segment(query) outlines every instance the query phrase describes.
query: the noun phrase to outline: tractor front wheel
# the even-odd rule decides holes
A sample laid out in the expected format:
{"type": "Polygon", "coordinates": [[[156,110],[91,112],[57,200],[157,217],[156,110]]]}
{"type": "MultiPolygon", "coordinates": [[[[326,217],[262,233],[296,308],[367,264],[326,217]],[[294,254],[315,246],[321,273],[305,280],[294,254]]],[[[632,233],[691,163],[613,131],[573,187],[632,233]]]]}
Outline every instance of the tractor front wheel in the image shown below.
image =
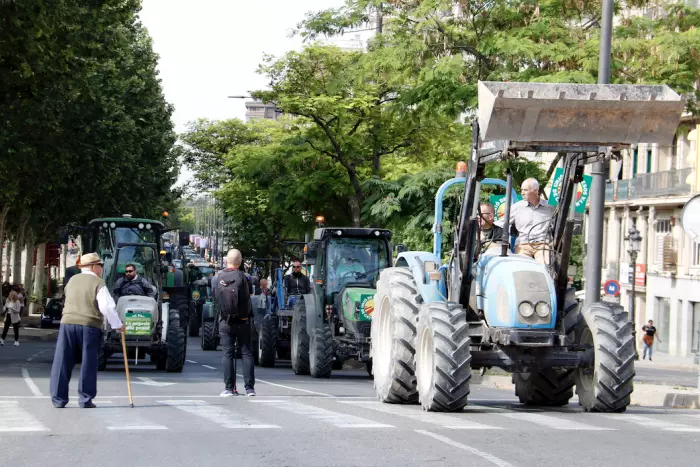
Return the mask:
{"type": "Polygon", "coordinates": [[[310,373],[309,362],[309,336],[306,330],[306,312],[305,303],[302,301],[296,303],[293,313],[292,319],[291,342],[291,360],[292,368],[297,375],[305,375],[310,373]]]}
{"type": "Polygon", "coordinates": [[[582,317],[576,332],[576,341],[579,347],[593,349],[594,361],[591,366],[580,368],[575,372],[576,390],[580,404],[586,412],[605,412],[620,413],[625,411],[630,402],[633,388],[635,349],[632,323],[627,312],[619,305],[606,302],[597,302],[591,304],[583,310],[582,317]]]}

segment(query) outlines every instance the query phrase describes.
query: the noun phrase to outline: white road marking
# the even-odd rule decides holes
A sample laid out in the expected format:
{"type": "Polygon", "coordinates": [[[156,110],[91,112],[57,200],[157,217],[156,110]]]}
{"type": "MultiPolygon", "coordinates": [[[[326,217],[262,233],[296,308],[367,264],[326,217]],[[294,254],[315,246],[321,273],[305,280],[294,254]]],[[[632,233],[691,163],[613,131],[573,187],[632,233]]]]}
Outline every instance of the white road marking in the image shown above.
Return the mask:
{"type": "Polygon", "coordinates": [[[431,437],[456,448],[469,452],[498,466],[499,467],[513,467],[513,465],[493,455],[455,441],[447,437],[424,430],[415,430],[415,432],[431,437]]]}
{"type": "Polygon", "coordinates": [[[122,431],[143,430],[168,430],[168,428],[162,425],[138,425],[130,426],[124,425],[126,426],[108,426],[107,429],[114,431],[122,431]]]}
{"type": "Polygon", "coordinates": [[[199,400],[160,400],[156,402],[174,407],[182,411],[204,418],[225,428],[234,429],[258,429],[281,428],[280,426],[269,424],[261,424],[244,416],[227,410],[222,407],[210,405],[207,402],[199,400]]]}
{"type": "Polygon", "coordinates": [[[23,432],[46,431],[51,431],[41,423],[30,413],[19,406],[19,402],[15,401],[0,401],[0,432],[23,432]]]}
{"type": "MultiPolygon", "coordinates": [[[[110,400],[100,400],[96,399],[92,401],[99,407],[102,404],[113,404],[114,402],[110,400]]],[[[66,405],[73,407],[77,407],[79,406],[79,402],[77,401],[71,401],[66,405]]]]}
{"type": "MultiPolygon", "coordinates": [[[[108,430],[117,431],[144,430],[167,430],[168,428],[162,425],[154,424],[150,421],[140,416],[139,412],[127,407],[121,407],[119,408],[111,408],[107,410],[90,410],[90,416],[104,424],[108,430]]],[[[95,402],[96,406],[99,403],[95,402]]]]}
{"type": "Polygon", "coordinates": [[[203,364],[202,366],[209,369],[214,370],[216,370],[216,368],[212,366],[206,365],[203,364]]]}
{"type": "Polygon", "coordinates": [[[497,413],[497,415],[525,422],[539,425],[558,430],[600,431],[617,431],[617,429],[611,428],[594,426],[572,421],[567,419],[534,413],[523,412],[519,413],[497,413]]]}
{"type": "Polygon", "coordinates": [[[619,421],[629,422],[648,428],[654,428],[672,432],[700,432],[700,428],[682,424],[664,421],[657,418],[640,416],[639,415],[623,414],[618,415],[607,415],[608,418],[619,421]]]}
{"type": "Polygon", "coordinates": [[[24,380],[27,385],[34,396],[43,396],[43,395],[36,384],[35,384],[30,376],[28,371],[26,368],[22,368],[21,371],[24,380]]]}
{"type": "Polygon", "coordinates": [[[186,362],[194,364],[197,364],[197,362],[192,360],[186,360],[186,362]]]}
{"type": "MultiPolygon", "coordinates": [[[[274,383],[256,378],[256,382],[260,382],[269,385],[283,388],[296,391],[322,396],[330,398],[335,397],[329,394],[312,391],[285,385],[274,383]]],[[[236,376],[243,378],[243,376],[239,374],[236,376]]]]}
{"type": "Polygon", "coordinates": [[[329,410],[296,402],[282,401],[252,401],[251,402],[268,404],[276,408],[284,410],[300,415],[331,424],[336,427],[343,428],[395,428],[395,426],[387,424],[375,422],[371,420],[355,416],[329,410]]]}
{"type": "Polygon", "coordinates": [[[424,411],[417,407],[399,406],[373,401],[339,401],[339,403],[357,406],[368,409],[380,412],[412,419],[417,421],[441,426],[450,429],[477,429],[481,430],[488,429],[503,429],[499,427],[486,425],[468,420],[464,418],[450,415],[424,411]]]}
{"type": "MultiPolygon", "coordinates": [[[[133,395],[133,399],[161,399],[165,398],[172,399],[219,399],[221,396],[217,394],[186,395],[178,394],[172,395],[133,395]]],[[[357,399],[376,400],[376,397],[364,396],[332,396],[323,394],[318,396],[304,396],[305,400],[325,399],[336,400],[346,400],[357,399]]],[[[35,400],[49,400],[50,396],[4,396],[0,395],[0,401],[5,400],[22,400],[26,399],[35,400]]],[[[272,398],[298,398],[298,395],[270,395],[258,394],[255,399],[272,398]]],[[[114,399],[128,399],[128,395],[108,395],[103,397],[114,399]]]]}
{"type": "Polygon", "coordinates": [[[149,386],[163,387],[173,385],[177,383],[171,382],[159,382],[147,377],[136,377],[141,381],[135,381],[134,384],[141,384],[149,386]]]}

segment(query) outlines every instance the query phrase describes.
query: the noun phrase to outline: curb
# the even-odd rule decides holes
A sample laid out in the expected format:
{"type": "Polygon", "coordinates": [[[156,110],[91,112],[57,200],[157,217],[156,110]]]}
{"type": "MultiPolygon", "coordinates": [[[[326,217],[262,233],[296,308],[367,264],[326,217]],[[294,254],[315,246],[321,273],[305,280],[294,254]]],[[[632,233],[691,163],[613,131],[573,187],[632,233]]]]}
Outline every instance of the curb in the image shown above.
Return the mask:
{"type": "MultiPolygon", "coordinates": [[[[700,393],[694,389],[681,389],[670,386],[636,383],[631,398],[631,405],[637,406],[700,409],[700,393]]],[[[484,375],[473,374],[471,383],[484,387],[503,389],[515,389],[510,376],[484,375]]]]}
{"type": "Polygon", "coordinates": [[[37,328],[28,328],[24,327],[20,329],[20,341],[24,340],[27,341],[52,341],[57,339],[58,334],[58,330],[51,330],[43,331],[43,330],[38,333],[34,332],[37,328]]]}

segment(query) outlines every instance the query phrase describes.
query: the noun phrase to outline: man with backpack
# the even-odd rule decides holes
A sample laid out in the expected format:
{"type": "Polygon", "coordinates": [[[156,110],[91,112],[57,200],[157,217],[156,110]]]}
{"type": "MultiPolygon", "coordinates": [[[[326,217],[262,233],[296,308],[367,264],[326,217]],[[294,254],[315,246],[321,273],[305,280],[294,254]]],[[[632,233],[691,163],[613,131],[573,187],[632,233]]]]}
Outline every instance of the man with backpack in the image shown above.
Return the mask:
{"type": "Polygon", "coordinates": [[[246,274],[240,269],[242,262],[242,253],[236,249],[231,249],[226,256],[227,267],[212,278],[212,287],[219,323],[219,332],[223,349],[223,359],[225,390],[219,395],[226,397],[239,394],[236,387],[235,354],[235,341],[238,341],[242,356],[244,381],[247,396],[255,396],[254,383],[254,362],[252,350],[251,327],[251,296],[253,292],[251,283],[246,274]]]}

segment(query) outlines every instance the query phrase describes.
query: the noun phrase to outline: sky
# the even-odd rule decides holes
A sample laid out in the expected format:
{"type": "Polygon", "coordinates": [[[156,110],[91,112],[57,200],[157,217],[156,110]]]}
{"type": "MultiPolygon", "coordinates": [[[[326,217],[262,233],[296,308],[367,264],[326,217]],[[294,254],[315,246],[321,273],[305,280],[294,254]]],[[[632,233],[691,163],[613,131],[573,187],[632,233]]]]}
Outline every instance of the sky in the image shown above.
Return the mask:
{"type": "MultiPolygon", "coordinates": [[[[249,95],[250,91],[266,88],[265,78],[255,72],[265,53],[280,56],[287,51],[301,48],[302,41],[300,37],[291,38],[290,33],[307,12],[342,6],[343,0],[144,0],[140,18],[153,40],[154,51],[160,56],[158,69],[167,101],[174,105],[173,121],[177,132],[183,132],[188,122],[201,118],[215,120],[245,117],[244,99],[228,99],[228,95],[249,95]]],[[[183,168],[178,184],[190,178],[192,174],[183,168]]]]}

